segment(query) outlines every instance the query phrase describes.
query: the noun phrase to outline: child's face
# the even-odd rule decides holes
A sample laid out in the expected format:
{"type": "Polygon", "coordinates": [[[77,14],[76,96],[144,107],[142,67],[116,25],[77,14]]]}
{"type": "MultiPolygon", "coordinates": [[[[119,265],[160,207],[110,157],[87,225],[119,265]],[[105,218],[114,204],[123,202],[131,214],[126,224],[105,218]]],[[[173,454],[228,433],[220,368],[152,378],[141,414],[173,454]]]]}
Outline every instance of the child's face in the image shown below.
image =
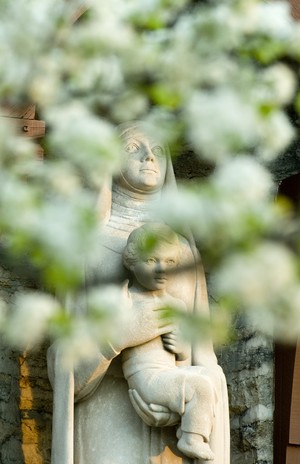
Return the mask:
{"type": "Polygon", "coordinates": [[[142,259],[131,266],[131,269],[140,285],[149,290],[153,291],[158,290],[162,290],[166,288],[169,275],[167,271],[177,266],[179,257],[179,251],[177,245],[163,244],[158,246],[142,259]]]}

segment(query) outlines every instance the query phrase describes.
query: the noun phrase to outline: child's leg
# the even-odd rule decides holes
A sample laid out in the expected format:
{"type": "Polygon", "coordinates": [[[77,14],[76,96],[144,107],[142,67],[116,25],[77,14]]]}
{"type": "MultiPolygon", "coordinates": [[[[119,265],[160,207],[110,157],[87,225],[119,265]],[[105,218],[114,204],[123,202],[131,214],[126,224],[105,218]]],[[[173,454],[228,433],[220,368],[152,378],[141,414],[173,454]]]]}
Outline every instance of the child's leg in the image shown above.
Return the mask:
{"type": "Polygon", "coordinates": [[[185,408],[181,421],[181,431],[178,443],[178,448],[187,456],[204,460],[212,460],[214,456],[209,446],[209,437],[211,432],[214,414],[214,409],[215,395],[213,387],[209,379],[191,372],[191,375],[187,377],[186,382],[185,397],[186,401],[185,408]]]}
{"type": "Polygon", "coordinates": [[[197,434],[182,432],[181,438],[179,440],[177,444],[179,450],[185,455],[194,459],[200,459],[206,461],[210,461],[214,459],[214,455],[208,443],[204,441],[203,437],[197,434]]]}
{"type": "Polygon", "coordinates": [[[215,398],[215,390],[212,383],[206,373],[205,368],[193,366],[179,368],[177,367],[170,369],[146,369],[135,374],[128,378],[130,388],[136,389],[148,404],[152,403],[164,406],[177,413],[181,416],[181,436],[178,442],[178,447],[186,456],[208,460],[213,460],[213,454],[208,444],[213,422],[215,398]]]}

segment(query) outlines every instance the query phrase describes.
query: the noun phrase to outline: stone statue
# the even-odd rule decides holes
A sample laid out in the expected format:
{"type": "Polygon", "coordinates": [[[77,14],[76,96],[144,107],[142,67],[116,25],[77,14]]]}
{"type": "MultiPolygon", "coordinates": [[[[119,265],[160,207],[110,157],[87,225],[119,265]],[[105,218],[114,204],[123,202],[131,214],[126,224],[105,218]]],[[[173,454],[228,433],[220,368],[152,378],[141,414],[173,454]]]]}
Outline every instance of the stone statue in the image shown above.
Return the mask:
{"type": "MultiPolygon", "coordinates": [[[[203,459],[198,460],[188,457],[185,449],[181,452],[177,445],[175,424],[180,420],[178,412],[162,402],[151,401],[136,388],[131,389],[129,398],[127,381],[123,375],[122,361],[126,356],[126,349],[146,344],[162,336],[163,344],[175,346],[173,334],[175,327],[169,320],[157,319],[156,311],[148,311],[147,325],[143,323],[144,311],[129,311],[118,340],[100,347],[97,357],[80,365],[72,372],[64,369],[60,351],[53,345],[48,352],[48,370],[54,393],[52,452],[52,464],[190,464],[194,462],[205,463],[203,459]]],[[[154,130],[140,122],[134,122],[120,127],[120,133],[124,146],[124,164],[118,177],[103,187],[99,202],[99,214],[103,225],[101,243],[86,264],[86,278],[88,286],[94,282],[115,283],[122,285],[130,276],[130,272],[122,263],[122,256],[129,234],[135,229],[148,222],[155,222],[154,206],[167,189],[176,189],[176,183],[168,150],[158,139],[154,130]]],[[[218,366],[211,342],[206,340],[190,348],[187,359],[182,360],[178,352],[176,366],[199,366],[203,378],[210,385],[214,395],[213,405],[212,425],[207,432],[199,432],[204,437],[209,436],[209,452],[210,464],[229,464],[229,420],[226,382],[222,369],[218,366]]],[[[191,236],[187,233],[186,237],[179,236],[182,271],[168,275],[168,294],[187,308],[209,316],[205,279],[199,256],[191,236]]]]}
{"type": "MultiPolygon", "coordinates": [[[[163,335],[143,344],[125,349],[122,353],[123,373],[128,382],[130,389],[137,391],[149,404],[153,403],[164,406],[181,416],[181,425],[176,434],[179,439],[177,447],[185,456],[207,460],[213,460],[214,456],[209,446],[209,440],[213,423],[215,396],[214,386],[205,367],[195,366],[176,366],[176,360],[184,361],[190,358],[190,351],[187,345],[181,342],[179,328],[173,332],[163,335]]],[[[149,311],[170,307],[180,311],[186,311],[186,307],[182,300],[172,297],[167,290],[167,284],[170,273],[179,263],[181,254],[180,243],[176,234],[166,226],[153,223],[147,223],[132,232],[129,236],[123,255],[124,264],[133,274],[133,284],[130,288],[129,294],[132,310],[137,311],[144,311],[145,317],[149,311]],[[149,250],[148,239],[155,240],[155,244],[149,250]]]]}

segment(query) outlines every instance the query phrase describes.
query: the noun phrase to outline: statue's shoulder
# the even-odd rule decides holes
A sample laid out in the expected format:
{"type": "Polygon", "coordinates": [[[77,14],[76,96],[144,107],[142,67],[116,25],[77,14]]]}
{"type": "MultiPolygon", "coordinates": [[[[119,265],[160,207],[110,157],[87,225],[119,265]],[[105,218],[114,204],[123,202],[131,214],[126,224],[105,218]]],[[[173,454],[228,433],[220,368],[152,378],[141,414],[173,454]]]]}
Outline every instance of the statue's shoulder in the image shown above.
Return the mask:
{"type": "Polygon", "coordinates": [[[169,306],[177,310],[185,312],[186,310],[187,312],[187,307],[184,301],[183,300],[168,293],[165,298],[164,304],[165,303],[168,307],[169,306]]]}
{"type": "Polygon", "coordinates": [[[100,243],[102,247],[120,254],[122,253],[126,245],[129,233],[127,230],[117,229],[107,224],[101,229],[100,236],[100,243]]]}
{"type": "Polygon", "coordinates": [[[86,272],[85,272],[87,281],[102,283],[110,283],[115,282],[119,283],[123,281],[127,278],[127,272],[122,263],[122,253],[126,244],[127,237],[126,236],[110,234],[109,229],[103,228],[100,233],[96,244],[86,260],[85,267],[86,272]]]}

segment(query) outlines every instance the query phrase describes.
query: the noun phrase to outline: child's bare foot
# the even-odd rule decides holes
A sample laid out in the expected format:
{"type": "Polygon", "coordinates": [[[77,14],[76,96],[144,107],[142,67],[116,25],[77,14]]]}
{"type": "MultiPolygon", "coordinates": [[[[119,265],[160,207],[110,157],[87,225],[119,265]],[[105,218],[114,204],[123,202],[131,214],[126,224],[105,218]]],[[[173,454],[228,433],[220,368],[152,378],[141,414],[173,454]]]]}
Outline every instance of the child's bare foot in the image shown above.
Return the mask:
{"type": "Polygon", "coordinates": [[[185,455],[189,457],[203,460],[210,461],[214,459],[214,455],[210,448],[208,443],[204,441],[203,437],[201,435],[192,433],[182,432],[181,438],[179,440],[177,445],[179,450],[185,455]]]}

